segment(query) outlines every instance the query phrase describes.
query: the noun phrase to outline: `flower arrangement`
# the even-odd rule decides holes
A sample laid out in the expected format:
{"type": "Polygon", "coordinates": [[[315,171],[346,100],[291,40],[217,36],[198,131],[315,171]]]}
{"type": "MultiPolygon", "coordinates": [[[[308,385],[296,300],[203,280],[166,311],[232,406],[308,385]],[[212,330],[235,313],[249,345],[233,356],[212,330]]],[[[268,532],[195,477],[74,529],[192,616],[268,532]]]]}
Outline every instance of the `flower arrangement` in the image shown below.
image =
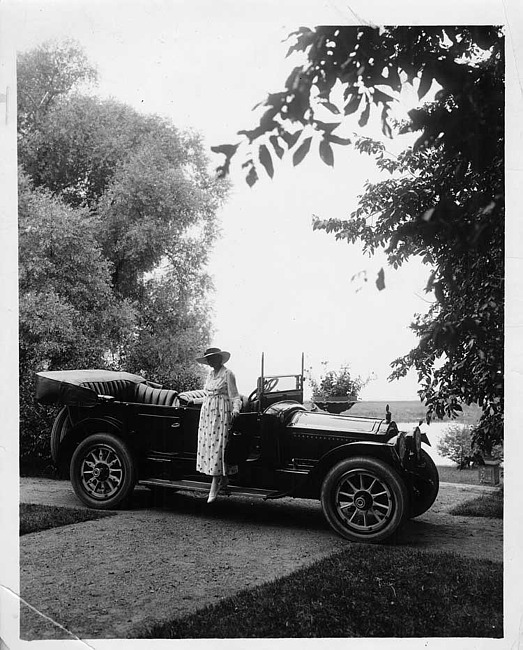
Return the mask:
{"type": "MultiPolygon", "coordinates": [[[[312,398],[314,402],[322,401],[326,401],[330,398],[345,399],[348,401],[356,401],[362,388],[367,385],[369,379],[365,380],[358,376],[353,378],[348,365],[342,365],[340,370],[330,370],[326,372],[317,380],[312,376],[309,369],[309,381],[312,391],[312,398]]],[[[328,362],[322,362],[322,365],[326,366],[328,362]]]]}

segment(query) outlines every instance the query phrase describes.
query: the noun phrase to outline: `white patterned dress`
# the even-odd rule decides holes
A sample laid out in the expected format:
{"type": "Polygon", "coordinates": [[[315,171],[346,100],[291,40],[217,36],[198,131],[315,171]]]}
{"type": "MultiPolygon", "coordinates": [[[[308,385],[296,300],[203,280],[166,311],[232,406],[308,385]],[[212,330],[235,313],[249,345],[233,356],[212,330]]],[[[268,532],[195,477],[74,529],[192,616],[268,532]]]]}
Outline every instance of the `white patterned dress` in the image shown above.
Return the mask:
{"type": "Polygon", "coordinates": [[[216,476],[233,474],[238,471],[238,467],[225,464],[224,453],[228,438],[232,410],[240,411],[241,405],[241,398],[238,391],[234,373],[223,365],[217,372],[211,370],[206,381],[204,388],[206,395],[203,399],[199,422],[196,470],[210,476],[216,476]]]}

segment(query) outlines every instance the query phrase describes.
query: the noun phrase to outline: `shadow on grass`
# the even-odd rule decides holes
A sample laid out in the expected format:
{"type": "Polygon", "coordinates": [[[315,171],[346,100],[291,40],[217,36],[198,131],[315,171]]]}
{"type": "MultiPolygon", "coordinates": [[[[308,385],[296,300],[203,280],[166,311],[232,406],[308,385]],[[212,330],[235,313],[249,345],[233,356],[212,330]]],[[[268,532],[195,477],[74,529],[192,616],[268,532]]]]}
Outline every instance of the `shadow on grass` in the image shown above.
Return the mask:
{"type": "Polygon", "coordinates": [[[450,514],[464,516],[503,519],[503,490],[497,490],[497,491],[479,496],[459,504],[450,510],[450,514]]]}
{"type": "Polygon", "coordinates": [[[50,506],[37,504],[20,504],[20,536],[27,534],[78,523],[103,518],[109,516],[114,516],[114,512],[107,512],[54,506],[50,506]]]}

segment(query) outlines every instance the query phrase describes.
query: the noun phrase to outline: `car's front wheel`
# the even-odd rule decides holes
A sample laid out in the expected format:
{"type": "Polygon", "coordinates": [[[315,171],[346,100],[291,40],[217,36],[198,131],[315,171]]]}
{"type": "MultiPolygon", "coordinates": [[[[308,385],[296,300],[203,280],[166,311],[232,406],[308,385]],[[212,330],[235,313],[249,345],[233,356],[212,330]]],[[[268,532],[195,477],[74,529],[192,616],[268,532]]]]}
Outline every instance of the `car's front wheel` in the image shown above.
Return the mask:
{"type": "Polygon", "coordinates": [[[389,538],[399,526],[408,508],[408,494],[404,483],[396,471],[385,463],[377,459],[366,457],[356,457],[340,461],[328,472],[323,482],[321,492],[321,502],[326,519],[335,531],[351,541],[377,543],[389,538]]]}
{"type": "Polygon", "coordinates": [[[114,509],[123,503],[132,493],[136,480],[136,471],[132,455],[127,445],[115,435],[106,433],[96,433],[83,440],[76,449],[71,459],[70,472],[71,481],[76,494],[87,506],[97,509],[114,509]]]}

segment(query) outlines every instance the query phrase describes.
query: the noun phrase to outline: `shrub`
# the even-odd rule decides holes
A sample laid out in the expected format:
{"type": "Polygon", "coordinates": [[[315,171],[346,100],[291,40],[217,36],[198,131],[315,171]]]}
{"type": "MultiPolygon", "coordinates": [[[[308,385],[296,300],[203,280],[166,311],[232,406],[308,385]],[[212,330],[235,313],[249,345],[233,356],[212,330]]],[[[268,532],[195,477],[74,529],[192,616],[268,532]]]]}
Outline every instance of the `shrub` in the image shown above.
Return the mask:
{"type": "MultiPolygon", "coordinates": [[[[320,377],[319,381],[312,377],[309,369],[309,381],[312,391],[312,396],[313,400],[323,400],[330,397],[352,397],[356,399],[363,387],[367,384],[369,380],[363,380],[360,376],[352,377],[349,366],[344,364],[339,370],[330,370],[320,377]]],[[[323,362],[324,367],[327,362],[323,362]]]]}
{"type": "Polygon", "coordinates": [[[448,458],[457,464],[460,469],[464,469],[475,463],[480,462],[481,456],[478,449],[472,445],[472,430],[470,426],[466,426],[455,424],[449,426],[437,445],[438,451],[441,455],[448,458]]]}
{"type": "Polygon", "coordinates": [[[483,464],[486,457],[500,461],[503,461],[503,449],[501,445],[494,446],[488,455],[476,445],[473,437],[474,427],[455,424],[449,426],[437,445],[438,452],[443,456],[455,462],[459,469],[465,469],[472,465],[483,464]]]}
{"type": "Polygon", "coordinates": [[[20,376],[19,392],[20,408],[20,436],[19,440],[20,462],[20,469],[22,474],[35,472],[39,474],[51,471],[52,465],[50,454],[50,433],[54,419],[59,409],[55,407],[45,407],[37,403],[34,398],[34,375],[30,373],[25,373],[20,376]]]}

